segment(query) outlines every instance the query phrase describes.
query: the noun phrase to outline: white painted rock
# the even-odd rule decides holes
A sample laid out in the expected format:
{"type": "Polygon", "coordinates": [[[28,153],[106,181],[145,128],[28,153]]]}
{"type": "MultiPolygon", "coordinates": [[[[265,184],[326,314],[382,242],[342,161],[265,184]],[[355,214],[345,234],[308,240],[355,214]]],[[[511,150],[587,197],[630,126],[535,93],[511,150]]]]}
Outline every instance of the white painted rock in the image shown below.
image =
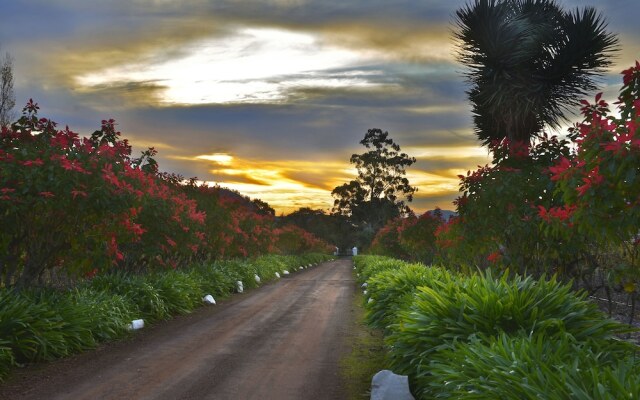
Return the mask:
{"type": "Polygon", "coordinates": [[[239,293],[243,293],[244,288],[243,287],[243,282],[241,281],[237,281],[236,284],[237,288],[237,292],[239,293]]]}
{"type": "Polygon", "coordinates": [[[369,287],[368,286],[368,284],[369,283],[365,282],[360,286],[363,288],[369,287]]]}
{"type": "Polygon", "coordinates": [[[133,320],[131,324],[128,325],[129,330],[138,330],[143,328],[144,326],[144,320],[142,319],[135,319],[137,320],[133,320]]]}
{"type": "Polygon", "coordinates": [[[367,295],[368,293],[367,289],[366,291],[365,289],[363,292],[363,295],[367,295]]]}
{"type": "Polygon", "coordinates": [[[277,272],[275,272],[275,274],[276,278],[280,278],[280,274],[277,272]]]}
{"type": "Polygon", "coordinates": [[[289,275],[290,274],[288,270],[284,270],[283,273],[283,275],[289,275]]]}
{"type": "Polygon", "coordinates": [[[370,303],[374,301],[373,298],[369,298],[367,302],[368,303],[370,303]]]}
{"type": "Polygon", "coordinates": [[[259,283],[261,282],[261,277],[260,279],[259,275],[256,274],[254,277],[256,282],[259,283]]]}
{"type": "Polygon", "coordinates": [[[383,370],[374,375],[372,382],[370,400],[415,400],[409,390],[408,377],[403,375],[398,375],[388,370],[383,370]]]}
{"type": "Polygon", "coordinates": [[[212,295],[211,296],[210,294],[203,297],[203,302],[210,305],[215,305],[216,303],[216,302],[212,295]]]}

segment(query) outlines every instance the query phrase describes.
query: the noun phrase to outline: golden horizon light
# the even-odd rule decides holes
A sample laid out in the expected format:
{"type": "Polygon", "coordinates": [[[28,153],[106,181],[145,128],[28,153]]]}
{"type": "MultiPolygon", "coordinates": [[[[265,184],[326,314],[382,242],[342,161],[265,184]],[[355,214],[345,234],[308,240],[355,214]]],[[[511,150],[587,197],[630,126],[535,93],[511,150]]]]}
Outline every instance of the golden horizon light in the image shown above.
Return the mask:
{"type": "MultiPolygon", "coordinates": [[[[265,160],[245,158],[239,155],[222,152],[187,157],[171,157],[196,163],[205,172],[200,182],[211,186],[216,185],[234,190],[253,199],[258,198],[267,202],[279,214],[288,214],[302,207],[308,207],[329,212],[333,206],[332,189],[347,182],[356,177],[358,171],[345,160],[331,160],[322,162],[295,160],[265,160]]],[[[488,160],[488,156],[485,149],[469,146],[457,147],[453,146],[427,147],[407,146],[407,153],[422,160],[460,159],[461,168],[443,168],[429,172],[411,168],[407,169],[407,177],[412,185],[419,188],[410,206],[418,214],[438,206],[444,209],[451,209],[450,203],[439,203],[431,198],[455,197],[458,190],[459,181],[457,176],[488,160]]]]}

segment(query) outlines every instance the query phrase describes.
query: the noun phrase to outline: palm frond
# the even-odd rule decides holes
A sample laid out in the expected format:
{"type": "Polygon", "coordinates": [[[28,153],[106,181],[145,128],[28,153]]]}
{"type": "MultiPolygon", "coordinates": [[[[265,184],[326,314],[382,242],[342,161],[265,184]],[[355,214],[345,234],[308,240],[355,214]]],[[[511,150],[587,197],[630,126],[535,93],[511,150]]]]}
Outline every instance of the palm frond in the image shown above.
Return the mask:
{"type": "Polygon", "coordinates": [[[466,77],[472,87],[467,93],[473,106],[475,128],[478,138],[485,144],[505,138],[517,141],[528,141],[540,134],[545,125],[556,126],[564,119],[566,111],[578,102],[579,98],[596,87],[595,80],[610,64],[609,55],[617,49],[617,37],[606,30],[606,25],[602,17],[592,7],[572,12],[563,11],[554,0],[476,0],[457,11],[455,36],[459,43],[458,58],[467,68],[466,77]]]}

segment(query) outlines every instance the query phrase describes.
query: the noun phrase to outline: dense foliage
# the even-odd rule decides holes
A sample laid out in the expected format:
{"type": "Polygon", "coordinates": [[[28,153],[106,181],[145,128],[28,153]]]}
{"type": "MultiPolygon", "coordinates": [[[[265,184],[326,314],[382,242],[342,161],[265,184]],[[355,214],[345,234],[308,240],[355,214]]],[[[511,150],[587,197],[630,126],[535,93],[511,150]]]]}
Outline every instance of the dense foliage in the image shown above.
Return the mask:
{"type": "Polygon", "coordinates": [[[115,269],[130,271],[148,271],[185,265],[190,262],[214,258],[247,257],[270,253],[297,254],[310,251],[330,252],[326,243],[295,227],[276,225],[274,216],[266,208],[221,188],[195,185],[195,179],[187,182],[181,177],[159,172],[154,149],[145,150],[139,158],[133,157],[131,147],[126,139],[122,139],[113,120],[102,121],[102,126],[89,137],[82,138],[68,128],[59,130],[55,122],[37,116],[38,106],[30,101],[24,109],[24,115],[10,128],[3,128],[0,134],[0,241],[0,285],[26,288],[53,275],[69,277],[90,276],[115,269]]]}
{"type": "Polygon", "coordinates": [[[354,227],[345,216],[327,213],[323,210],[315,210],[307,207],[303,207],[291,213],[278,218],[279,223],[295,225],[314,235],[316,237],[334,245],[343,251],[346,249],[350,249],[355,245],[354,238],[356,234],[354,227]]]}
{"type": "Polygon", "coordinates": [[[282,274],[285,270],[293,272],[331,258],[322,254],[307,254],[300,256],[287,256],[265,255],[252,260],[235,260],[195,263],[191,267],[178,270],[168,270],[141,275],[117,271],[97,276],[81,283],[71,290],[22,290],[0,289],[0,379],[6,376],[12,367],[27,362],[55,359],[95,347],[98,343],[123,337],[130,334],[129,324],[136,318],[151,322],[166,319],[176,314],[182,314],[190,312],[203,303],[203,296],[210,294],[216,299],[230,295],[237,290],[237,281],[243,282],[244,288],[253,288],[277,278],[276,272],[282,274]]]}
{"type": "Polygon", "coordinates": [[[409,376],[413,392],[420,399],[548,398],[552,392],[554,399],[602,399],[635,398],[640,395],[640,361],[636,358],[637,346],[617,338],[630,330],[626,325],[608,318],[583,294],[575,293],[569,286],[552,279],[503,275],[500,279],[489,274],[454,275],[446,269],[414,264],[377,256],[358,256],[354,259],[360,284],[366,284],[367,323],[385,330],[392,368],[395,372],[409,376]]]}
{"type": "Polygon", "coordinates": [[[406,168],[415,163],[416,159],[401,152],[400,146],[391,139],[388,133],[378,129],[369,129],[360,143],[369,151],[359,154],[352,154],[350,161],[357,169],[357,178],[334,189],[331,194],[335,197],[333,214],[344,216],[356,227],[361,237],[356,245],[360,247],[368,245],[375,234],[385,223],[394,218],[408,215],[410,210],[405,201],[411,202],[417,189],[411,186],[406,176],[406,168]]]}
{"type": "Polygon", "coordinates": [[[635,66],[623,71],[623,86],[617,102],[617,113],[611,113],[608,105],[598,94],[593,105],[584,100],[582,110],[585,119],[571,130],[576,147],[570,157],[563,157],[549,170],[550,178],[557,183],[555,194],[561,197],[564,203],[562,208],[539,209],[540,215],[547,223],[546,231],[561,236],[564,241],[573,236],[589,237],[599,250],[615,260],[615,264],[605,269],[615,284],[623,285],[625,291],[630,293],[634,302],[640,289],[640,89],[640,63],[636,62],[635,66]]]}
{"type": "Polygon", "coordinates": [[[429,265],[433,260],[436,254],[436,238],[435,234],[439,227],[445,222],[439,209],[432,212],[427,212],[417,217],[412,214],[406,217],[399,217],[391,220],[376,233],[369,250],[373,254],[384,255],[422,262],[429,265]]]}
{"type": "Polygon", "coordinates": [[[598,95],[594,104],[583,101],[584,120],[572,129],[567,140],[543,137],[530,147],[505,146],[502,142],[493,143],[494,163],[461,177],[461,195],[456,201],[458,217],[437,230],[438,261],[461,270],[492,267],[503,268],[530,274],[557,273],[562,279],[571,279],[595,292],[601,286],[608,290],[623,288],[629,295],[630,302],[634,305],[638,293],[639,243],[637,236],[640,231],[640,192],[637,178],[640,173],[640,120],[639,111],[640,63],[623,72],[623,84],[617,104],[619,116],[611,115],[608,104],[598,95]]]}

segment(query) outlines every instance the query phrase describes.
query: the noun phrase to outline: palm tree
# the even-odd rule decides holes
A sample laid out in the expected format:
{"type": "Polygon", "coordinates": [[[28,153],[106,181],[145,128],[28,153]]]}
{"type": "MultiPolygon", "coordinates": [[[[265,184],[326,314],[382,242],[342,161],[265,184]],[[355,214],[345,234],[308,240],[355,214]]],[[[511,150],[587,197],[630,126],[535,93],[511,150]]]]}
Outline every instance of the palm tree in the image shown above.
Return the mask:
{"type": "Polygon", "coordinates": [[[528,144],[541,133],[544,126],[557,127],[561,120],[566,120],[564,113],[576,105],[581,97],[596,88],[594,78],[602,74],[610,64],[609,55],[618,48],[616,35],[606,32],[606,24],[594,8],[577,9],[572,12],[563,11],[554,0],[477,0],[456,11],[457,29],[454,36],[460,41],[458,58],[468,69],[466,76],[472,87],[467,93],[473,107],[475,132],[484,145],[507,138],[511,142],[528,144]]]}

